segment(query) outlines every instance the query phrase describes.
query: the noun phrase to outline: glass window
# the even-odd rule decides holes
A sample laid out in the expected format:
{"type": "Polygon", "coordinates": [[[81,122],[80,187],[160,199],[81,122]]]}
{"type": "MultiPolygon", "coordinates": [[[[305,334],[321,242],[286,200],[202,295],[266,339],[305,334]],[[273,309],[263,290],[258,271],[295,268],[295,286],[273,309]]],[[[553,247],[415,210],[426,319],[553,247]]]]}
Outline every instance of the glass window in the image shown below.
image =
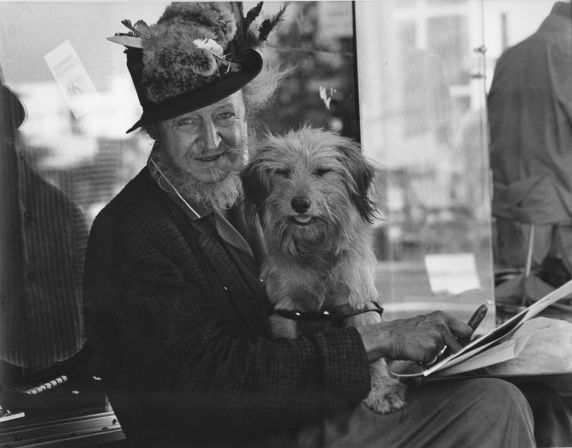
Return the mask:
{"type": "Polygon", "coordinates": [[[413,315],[436,309],[446,310],[466,320],[481,302],[489,305],[489,314],[480,331],[492,328],[494,324],[494,310],[486,124],[484,111],[485,95],[483,54],[475,49],[483,44],[481,2],[459,1],[419,1],[411,2],[386,1],[382,2],[357,2],[356,9],[358,68],[362,145],[367,155],[378,164],[378,189],[382,198],[384,219],[375,228],[375,248],[378,260],[377,279],[388,319],[413,315]]]}
{"type": "MultiPolygon", "coordinates": [[[[359,123],[355,59],[355,44],[352,19],[352,2],[324,2],[293,2],[288,5],[288,12],[284,21],[270,41],[268,47],[271,57],[283,66],[291,70],[277,92],[270,108],[264,111],[260,119],[266,129],[274,133],[281,133],[304,124],[330,129],[352,138],[359,140],[359,123]]],[[[270,13],[273,7],[277,10],[281,3],[270,3],[266,7],[270,13]]]]}
{"type": "MultiPolygon", "coordinates": [[[[376,226],[375,249],[378,261],[377,278],[388,318],[416,315],[424,311],[442,308],[466,320],[481,302],[488,304],[489,312],[479,331],[484,332],[548,291],[569,279],[572,266],[565,248],[569,239],[566,226],[542,223],[528,218],[510,216],[502,202],[503,175],[512,172],[512,182],[529,180],[532,174],[546,168],[546,145],[540,142],[528,157],[517,144],[512,151],[506,140],[521,132],[506,121],[525,106],[508,104],[516,93],[496,94],[497,100],[490,101],[491,86],[501,54],[541,29],[554,34],[557,26],[552,18],[546,23],[555,1],[421,0],[405,1],[356,2],[356,36],[362,145],[366,153],[378,166],[378,183],[385,219],[376,226]],[[496,110],[504,107],[507,111],[503,118],[496,110]]],[[[565,64],[570,45],[569,25],[556,39],[560,46],[548,68],[564,86],[570,69],[558,70],[556,64],[565,64]]],[[[556,122],[567,123],[562,115],[538,133],[542,142],[558,140],[551,135],[570,135],[569,125],[555,131],[556,122]]],[[[531,102],[549,91],[547,78],[517,94],[521,100],[531,102]]],[[[568,163],[561,159],[561,167],[548,168],[550,177],[557,171],[555,189],[567,197],[567,175],[560,171],[568,163]]],[[[547,214],[553,219],[557,211],[567,209],[567,201],[559,208],[547,193],[539,203],[554,202],[547,214]]],[[[553,317],[566,318],[571,308],[566,306],[550,313],[553,317]]],[[[548,121],[544,113],[529,123],[548,121]]],[[[539,62],[532,65],[540,72],[547,67],[539,62]]],[[[568,212],[558,221],[567,223],[570,219],[568,212]]],[[[531,72],[526,66],[519,73],[531,72]]]]}
{"type": "Polygon", "coordinates": [[[2,258],[0,276],[0,444],[55,436],[60,433],[98,434],[98,440],[122,437],[119,426],[107,402],[100,379],[92,374],[90,345],[85,336],[81,289],[84,252],[89,229],[96,214],[144,165],[151,146],[149,139],[124,133],[138,117],[140,110],[125,64],[122,48],[105,39],[122,29],[121,20],[128,18],[155,21],[168,3],[89,3],[1,2],[0,7],[0,64],[2,81],[10,90],[2,89],[2,121],[0,241],[2,258]],[[41,426],[56,417],[60,419],[54,426],[41,426]],[[25,424],[39,425],[25,431],[25,424]]]}
{"type": "MultiPolygon", "coordinates": [[[[492,201],[493,255],[498,311],[501,316],[509,315],[538,299],[572,278],[572,266],[569,247],[571,239],[572,207],[570,200],[570,143],[572,139],[570,96],[572,89],[572,44],[570,3],[546,1],[516,1],[500,3],[485,2],[483,10],[489,26],[486,33],[488,112],[490,135],[490,164],[492,176],[492,201]]],[[[572,308],[565,302],[559,302],[544,312],[550,317],[570,320],[572,308]]]]}

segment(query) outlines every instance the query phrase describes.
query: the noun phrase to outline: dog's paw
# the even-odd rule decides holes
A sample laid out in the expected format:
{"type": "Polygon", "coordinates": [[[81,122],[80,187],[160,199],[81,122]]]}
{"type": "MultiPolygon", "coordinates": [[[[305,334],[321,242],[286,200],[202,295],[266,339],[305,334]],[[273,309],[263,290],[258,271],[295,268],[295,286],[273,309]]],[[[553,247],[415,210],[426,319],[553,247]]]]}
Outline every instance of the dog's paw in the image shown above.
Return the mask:
{"type": "Polygon", "coordinates": [[[293,339],[297,338],[297,322],[293,320],[289,319],[274,314],[270,316],[270,323],[272,332],[275,337],[283,337],[293,339]]]}
{"type": "Polygon", "coordinates": [[[406,406],[405,396],[406,394],[406,386],[398,380],[394,378],[383,378],[374,384],[368,396],[364,401],[365,405],[375,412],[382,414],[387,414],[401,409],[406,406]]]}

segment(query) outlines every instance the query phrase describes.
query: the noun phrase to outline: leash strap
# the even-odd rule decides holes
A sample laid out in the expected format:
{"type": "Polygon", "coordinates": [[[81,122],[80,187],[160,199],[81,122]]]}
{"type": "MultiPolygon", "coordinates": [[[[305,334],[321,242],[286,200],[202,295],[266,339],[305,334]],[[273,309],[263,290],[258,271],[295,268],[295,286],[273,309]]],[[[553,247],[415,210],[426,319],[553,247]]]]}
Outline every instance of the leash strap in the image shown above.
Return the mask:
{"type": "Polygon", "coordinates": [[[372,302],[373,307],[375,308],[362,310],[347,314],[339,313],[335,312],[333,308],[325,308],[319,311],[304,311],[281,309],[276,309],[272,312],[277,315],[290,320],[301,321],[340,321],[358,315],[370,312],[376,312],[382,317],[384,309],[376,302],[372,302]]]}

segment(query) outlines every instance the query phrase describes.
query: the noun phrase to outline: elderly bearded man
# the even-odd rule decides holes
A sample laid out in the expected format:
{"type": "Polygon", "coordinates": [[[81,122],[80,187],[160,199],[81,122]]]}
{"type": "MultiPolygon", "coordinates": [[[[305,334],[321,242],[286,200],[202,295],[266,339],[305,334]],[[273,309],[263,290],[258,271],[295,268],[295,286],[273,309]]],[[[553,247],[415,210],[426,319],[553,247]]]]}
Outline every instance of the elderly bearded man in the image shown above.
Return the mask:
{"type": "Polygon", "coordinates": [[[469,335],[470,327],[442,312],[359,329],[342,328],[294,339],[272,338],[267,321],[271,311],[257,272],[264,250],[258,227],[247,225],[240,206],[241,187],[238,174],[247,153],[247,117],[271,94],[274,77],[263,69],[261,55],[250,47],[256,44],[239,5],[183,3],[170,5],[156,25],[135,24],[132,35],[114,38],[127,46],[128,66],[145,112],[134,128],[143,126],[156,141],[147,165],[96,218],[90,235],[85,280],[86,320],[109,398],[128,439],[136,446],[241,446],[440,447],[534,447],[531,412],[523,396],[512,385],[498,380],[467,380],[410,388],[405,409],[388,415],[377,415],[361,405],[370,388],[369,361],[382,357],[418,361],[429,361],[445,345],[458,349],[456,337],[469,335]]]}

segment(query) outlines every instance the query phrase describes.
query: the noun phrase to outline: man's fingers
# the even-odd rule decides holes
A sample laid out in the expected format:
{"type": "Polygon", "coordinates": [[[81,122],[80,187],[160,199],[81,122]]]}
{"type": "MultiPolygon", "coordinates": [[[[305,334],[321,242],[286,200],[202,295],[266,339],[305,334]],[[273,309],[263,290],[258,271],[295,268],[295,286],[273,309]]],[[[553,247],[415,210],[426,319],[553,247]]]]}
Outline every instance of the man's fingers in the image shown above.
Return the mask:
{"type": "Polygon", "coordinates": [[[454,353],[458,351],[462,348],[461,344],[458,341],[456,337],[455,337],[450,333],[444,335],[444,338],[446,346],[448,347],[450,351],[454,353]]]}
{"type": "Polygon", "coordinates": [[[473,330],[470,326],[460,320],[455,318],[451,316],[446,316],[448,317],[447,324],[450,329],[452,333],[458,337],[466,337],[472,334],[473,330]]]}

